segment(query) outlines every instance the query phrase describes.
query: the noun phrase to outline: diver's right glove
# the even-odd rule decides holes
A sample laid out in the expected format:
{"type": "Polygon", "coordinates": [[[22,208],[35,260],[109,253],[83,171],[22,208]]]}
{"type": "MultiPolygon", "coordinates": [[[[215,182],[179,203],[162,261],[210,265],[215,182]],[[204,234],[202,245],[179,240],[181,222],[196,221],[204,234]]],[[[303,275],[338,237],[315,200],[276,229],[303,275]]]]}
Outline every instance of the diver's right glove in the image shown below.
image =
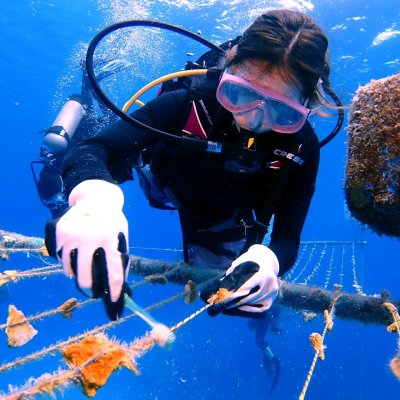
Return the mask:
{"type": "Polygon", "coordinates": [[[46,226],[46,246],[51,256],[59,259],[62,263],[65,274],[70,277],[75,276],[77,285],[82,292],[90,297],[103,298],[108,316],[114,320],[122,314],[124,302],[124,292],[130,293],[130,289],[125,283],[128,270],[129,259],[128,244],[128,223],[122,211],[124,196],[122,190],[116,185],[100,180],[87,180],[77,185],[72,191],[69,197],[69,203],[70,207],[62,217],[48,222],[46,226]]]}

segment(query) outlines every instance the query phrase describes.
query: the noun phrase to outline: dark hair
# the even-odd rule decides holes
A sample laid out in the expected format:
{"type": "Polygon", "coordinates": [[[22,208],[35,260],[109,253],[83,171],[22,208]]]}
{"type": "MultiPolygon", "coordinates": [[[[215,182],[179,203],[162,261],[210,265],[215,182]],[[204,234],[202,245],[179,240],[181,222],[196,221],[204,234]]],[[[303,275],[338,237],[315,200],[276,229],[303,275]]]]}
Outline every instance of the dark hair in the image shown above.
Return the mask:
{"type": "Polygon", "coordinates": [[[303,13],[296,11],[283,9],[270,11],[258,17],[252,25],[244,32],[237,45],[236,52],[232,58],[228,60],[226,67],[231,67],[243,63],[255,61],[261,62],[263,74],[273,71],[278,71],[286,81],[300,85],[306,97],[310,98],[311,102],[316,103],[320,102],[317,95],[317,83],[321,77],[324,86],[329,86],[329,77],[330,69],[327,59],[328,40],[320,27],[309,17],[303,13]]]}

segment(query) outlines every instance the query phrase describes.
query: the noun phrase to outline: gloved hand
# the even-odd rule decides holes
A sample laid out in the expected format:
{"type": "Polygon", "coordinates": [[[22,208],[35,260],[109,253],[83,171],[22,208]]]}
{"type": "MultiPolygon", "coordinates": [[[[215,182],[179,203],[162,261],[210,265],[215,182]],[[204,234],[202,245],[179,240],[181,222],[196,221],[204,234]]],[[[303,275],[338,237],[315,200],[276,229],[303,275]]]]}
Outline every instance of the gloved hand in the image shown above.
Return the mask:
{"type": "Polygon", "coordinates": [[[270,308],[274,300],[277,296],[279,287],[277,277],[279,270],[279,264],[276,255],[267,247],[263,245],[257,244],[251,246],[248,250],[236,259],[225,273],[223,277],[215,281],[201,292],[201,298],[206,302],[211,295],[217,292],[221,287],[233,292],[223,303],[215,304],[208,309],[208,313],[212,316],[216,315],[220,312],[229,315],[252,317],[257,316],[270,308]]]}
{"type": "Polygon", "coordinates": [[[124,196],[122,190],[116,185],[100,180],[87,180],[77,185],[72,191],[69,197],[69,203],[70,207],[61,218],[49,221],[46,226],[46,246],[50,255],[62,261],[64,272],[69,277],[75,276],[78,288],[89,297],[103,298],[108,316],[114,320],[121,315],[124,303],[124,291],[130,294],[130,290],[125,281],[128,271],[129,256],[128,249],[128,223],[122,211],[124,196]]]}

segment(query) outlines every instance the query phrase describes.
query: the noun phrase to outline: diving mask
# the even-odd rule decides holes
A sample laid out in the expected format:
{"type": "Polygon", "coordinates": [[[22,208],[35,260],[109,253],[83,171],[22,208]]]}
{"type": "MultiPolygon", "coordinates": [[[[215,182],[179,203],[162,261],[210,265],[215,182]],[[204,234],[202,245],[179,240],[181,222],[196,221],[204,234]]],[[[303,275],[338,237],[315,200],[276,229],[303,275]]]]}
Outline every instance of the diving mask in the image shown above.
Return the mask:
{"type": "Polygon", "coordinates": [[[247,124],[243,128],[248,129],[256,133],[262,133],[269,130],[273,130],[280,133],[291,134],[300,130],[306,121],[311,110],[306,107],[307,101],[302,105],[295,101],[287,97],[244,79],[239,76],[224,72],[221,78],[216,95],[218,101],[224,108],[233,113],[238,124],[241,125],[240,121],[240,117],[244,117],[243,124],[247,124]]]}

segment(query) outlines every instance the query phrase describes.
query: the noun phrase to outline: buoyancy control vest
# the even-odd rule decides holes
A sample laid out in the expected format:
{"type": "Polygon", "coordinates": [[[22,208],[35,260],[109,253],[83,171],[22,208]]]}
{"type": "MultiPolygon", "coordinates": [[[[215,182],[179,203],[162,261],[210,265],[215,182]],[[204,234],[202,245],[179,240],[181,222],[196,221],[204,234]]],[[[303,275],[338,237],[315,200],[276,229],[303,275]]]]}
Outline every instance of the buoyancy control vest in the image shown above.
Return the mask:
{"type": "MultiPolygon", "coordinates": [[[[224,150],[221,154],[196,151],[175,143],[161,141],[151,149],[147,149],[143,158],[153,176],[153,183],[157,184],[159,189],[168,193],[169,198],[176,208],[183,207],[201,207],[213,204],[219,207],[226,207],[233,204],[237,207],[256,209],[264,208],[273,209],[291,174],[304,164],[303,149],[319,142],[308,122],[299,133],[292,135],[285,135],[271,131],[263,135],[253,136],[250,132],[238,130],[231,114],[220,106],[215,98],[215,93],[218,82],[216,75],[190,85],[186,117],[179,128],[183,134],[198,137],[199,140],[210,140],[224,143],[224,150]]],[[[157,199],[149,199],[152,206],[157,206],[157,199]]],[[[164,208],[164,204],[159,204],[160,208],[164,208]]]]}
{"type": "Polygon", "coordinates": [[[224,143],[223,153],[213,153],[198,151],[176,143],[160,141],[157,145],[148,150],[148,154],[144,157],[148,163],[141,173],[145,171],[151,180],[153,197],[148,198],[152,207],[167,208],[171,206],[178,209],[181,222],[184,245],[185,262],[201,267],[225,269],[230,265],[231,261],[248,249],[253,243],[261,243],[268,229],[268,224],[285,190],[301,171],[302,167],[316,153],[308,153],[307,157],[303,158],[303,149],[314,147],[318,151],[318,140],[308,121],[298,134],[285,135],[273,131],[254,137],[248,132],[239,131],[234,123],[232,115],[219,106],[215,98],[215,90],[208,80],[204,86],[201,82],[189,89],[188,104],[188,117],[182,124],[181,130],[185,134],[196,136],[201,140],[213,140],[224,143]],[[190,119],[196,117],[196,124],[190,119]]]}

